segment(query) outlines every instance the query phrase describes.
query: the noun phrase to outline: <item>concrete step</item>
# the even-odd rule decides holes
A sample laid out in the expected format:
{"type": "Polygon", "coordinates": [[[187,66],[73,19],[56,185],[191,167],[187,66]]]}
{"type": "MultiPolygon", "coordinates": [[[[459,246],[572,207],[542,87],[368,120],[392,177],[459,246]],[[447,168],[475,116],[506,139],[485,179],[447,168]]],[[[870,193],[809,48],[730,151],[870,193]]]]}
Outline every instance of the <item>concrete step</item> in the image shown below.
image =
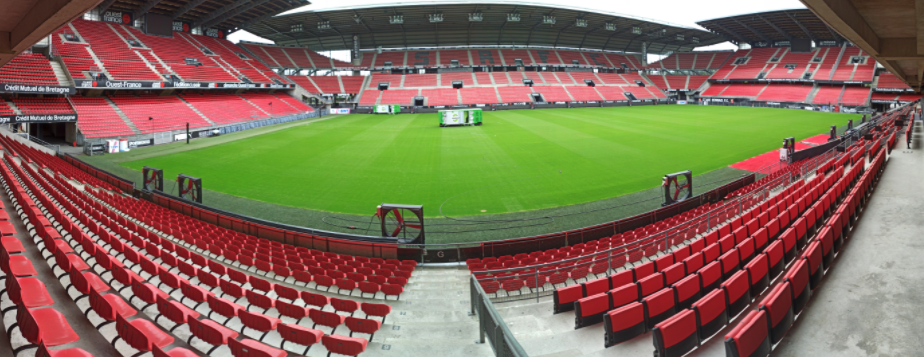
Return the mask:
{"type": "Polygon", "coordinates": [[[102,73],[103,73],[110,79],[114,79],[113,77],[105,68],[102,61],[98,57],[93,51],[90,47],[86,47],[86,49],[95,63],[102,73]]]}
{"type": "Polygon", "coordinates": [[[191,109],[199,115],[204,119],[211,125],[217,125],[213,122],[205,115],[197,109],[183,98],[178,96],[179,99],[183,102],[191,109]]]}
{"type": "Polygon", "coordinates": [[[60,63],[54,60],[51,60],[50,64],[54,72],[56,78],[60,86],[64,87],[73,86],[68,78],[67,74],[60,63]]]}
{"type": "Polygon", "coordinates": [[[136,135],[142,134],[141,132],[134,124],[124,113],[109,97],[105,97],[106,102],[110,104],[115,111],[126,124],[136,135]]]}
{"type": "Polygon", "coordinates": [[[16,114],[20,115],[24,114],[22,112],[13,102],[9,101],[8,100],[7,104],[16,114]]]}

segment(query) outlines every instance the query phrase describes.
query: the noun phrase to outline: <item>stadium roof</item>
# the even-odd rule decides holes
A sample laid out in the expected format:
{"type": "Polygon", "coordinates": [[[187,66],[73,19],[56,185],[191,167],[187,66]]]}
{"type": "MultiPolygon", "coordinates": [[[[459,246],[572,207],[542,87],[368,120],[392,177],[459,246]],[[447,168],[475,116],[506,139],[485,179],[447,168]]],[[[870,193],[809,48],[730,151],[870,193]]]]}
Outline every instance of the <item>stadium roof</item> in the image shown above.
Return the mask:
{"type": "Polygon", "coordinates": [[[193,27],[212,28],[224,30],[247,26],[254,22],[300,7],[311,4],[308,0],[104,0],[98,8],[101,14],[107,10],[122,11],[133,14],[135,20],[149,12],[171,16],[176,21],[188,22],[193,27]]]}
{"type": "Polygon", "coordinates": [[[777,41],[788,41],[794,39],[810,39],[816,42],[827,40],[841,41],[842,37],[808,9],[793,9],[740,15],[697,22],[697,24],[730,41],[737,44],[744,43],[750,44],[763,42],[770,43],[777,41]]]}
{"type": "Polygon", "coordinates": [[[422,1],[375,4],[365,6],[301,11],[273,17],[242,28],[252,33],[282,45],[304,46],[316,50],[344,50],[352,48],[352,36],[359,36],[361,49],[449,46],[546,46],[640,52],[642,41],[649,43],[649,53],[664,53],[670,51],[689,51],[695,48],[725,42],[724,38],[704,30],[637,17],[588,9],[569,7],[564,2],[560,8],[517,1],[422,1]],[[403,16],[403,23],[393,25],[390,20],[394,15],[403,16]],[[481,13],[483,21],[469,21],[471,13],[481,13]],[[433,14],[442,14],[442,22],[430,22],[433,14]],[[519,14],[520,21],[508,21],[508,14],[519,14]],[[554,24],[544,23],[544,16],[554,17],[554,24]],[[579,26],[577,20],[586,20],[586,27],[579,26]],[[329,25],[329,29],[319,29],[321,22],[329,25]],[[607,23],[614,25],[616,30],[607,30],[607,23]],[[692,42],[695,36],[700,43],[692,42]],[[302,31],[296,31],[300,24],[302,31]]]}
{"type": "Polygon", "coordinates": [[[0,43],[0,66],[2,66],[27,49],[59,28],[67,22],[82,15],[96,6],[100,0],[75,0],[57,1],[19,0],[0,0],[0,43]]]}
{"type": "Polygon", "coordinates": [[[825,0],[801,0],[805,5],[833,28],[864,51],[871,54],[877,61],[920,94],[924,84],[924,4],[920,1],[866,0],[844,0],[833,3],[825,0]]]}

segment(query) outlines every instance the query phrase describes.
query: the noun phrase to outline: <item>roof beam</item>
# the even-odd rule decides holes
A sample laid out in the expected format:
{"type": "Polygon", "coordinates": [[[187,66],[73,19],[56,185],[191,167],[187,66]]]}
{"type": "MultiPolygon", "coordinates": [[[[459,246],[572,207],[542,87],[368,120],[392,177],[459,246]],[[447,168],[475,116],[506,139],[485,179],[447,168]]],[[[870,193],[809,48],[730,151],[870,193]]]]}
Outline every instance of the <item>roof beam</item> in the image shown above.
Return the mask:
{"type": "Polygon", "coordinates": [[[782,35],[786,39],[791,41],[792,37],[787,33],[771,22],[762,16],[761,15],[757,15],[757,17],[764,21],[767,24],[772,28],[782,35]]]}
{"type": "Polygon", "coordinates": [[[557,47],[558,46],[558,42],[563,31],[571,26],[571,24],[567,25],[560,30],[559,31],[556,37],[553,47],[557,47]]]}
{"type": "Polygon", "coordinates": [[[579,48],[583,48],[583,45],[586,40],[587,36],[591,33],[603,28],[603,26],[599,26],[589,31],[586,31],[578,47],[579,48]]]}
{"type": "Polygon", "coordinates": [[[608,45],[608,44],[612,38],[618,34],[621,34],[627,32],[631,27],[631,25],[625,29],[617,31],[615,31],[609,36],[608,36],[607,40],[602,48],[605,51],[608,45]]]}
{"type": "Polygon", "coordinates": [[[372,29],[367,25],[362,17],[354,10],[353,12],[355,16],[359,19],[359,23],[368,31],[372,38],[372,43],[373,47],[377,47],[374,45],[376,44],[375,35],[372,29]]]}
{"type": "Polygon", "coordinates": [[[772,43],[772,40],[765,36],[764,34],[748,25],[742,22],[737,19],[731,19],[743,27],[756,35],[765,41],[772,43]]]}
{"type": "Polygon", "coordinates": [[[110,6],[116,1],[114,0],[105,0],[104,2],[99,5],[98,10],[100,16],[107,11],[110,6]]]}
{"type": "Polygon", "coordinates": [[[209,15],[202,18],[193,23],[192,27],[199,27],[205,25],[209,23],[213,20],[232,10],[236,9],[248,3],[251,3],[251,0],[239,0],[224,7],[218,9],[209,14],[209,15]]]}
{"type": "MultiPolygon", "coordinates": [[[[214,19],[204,24],[205,27],[210,27],[221,23],[232,18],[241,14],[264,4],[270,0],[254,0],[251,4],[241,7],[224,15],[214,19]]],[[[275,14],[279,12],[275,9],[271,9],[268,14],[275,14]]]]}
{"type": "Polygon", "coordinates": [[[750,41],[744,37],[731,30],[726,28],[720,24],[716,22],[716,23],[711,24],[711,26],[714,26],[723,31],[724,31],[740,40],[740,42],[748,43],[750,41]]]}
{"type": "Polygon", "coordinates": [[[247,27],[251,26],[257,23],[262,22],[267,19],[275,15],[271,12],[269,12],[249,20],[240,24],[235,27],[238,29],[243,29],[247,27]]]}
{"type": "Polygon", "coordinates": [[[141,5],[134,13],[134,17],[137,19],[142,18],[140,17],[144,15],[151,9],[161,2],[163,0],[148,0],[148,1],[141,5]]]}
{"type": "Polygon", "coordinates": [[[808,36],[812,41],[818,42],[812,32],[807,29],[800,21],[798,21],[794,15],[788,12],[783,12],[808,36]]]}
{"type": "Polygon", "coordinates": [[[539,20],[530,30],[526,43],[526,46],[530,46],[529,45],[531,41],[531,37],[535,28],[540,27],[538,26],[542,25],[542,20],[539,20]]]}
{"type": "Polygon", "coordinates": [[[841,36],[829,26],[826,23],[825,26],[828,31],[832,36],[834,40],[842,39],[843,37],[841,36]]]}
{"type": "Polygon", "coordinates": [[[205,2],[207,0],[193,0],[188,3],[184,6],[178,9],[172,14],[172,18],[176,19],[195,8],[205,2]]]}

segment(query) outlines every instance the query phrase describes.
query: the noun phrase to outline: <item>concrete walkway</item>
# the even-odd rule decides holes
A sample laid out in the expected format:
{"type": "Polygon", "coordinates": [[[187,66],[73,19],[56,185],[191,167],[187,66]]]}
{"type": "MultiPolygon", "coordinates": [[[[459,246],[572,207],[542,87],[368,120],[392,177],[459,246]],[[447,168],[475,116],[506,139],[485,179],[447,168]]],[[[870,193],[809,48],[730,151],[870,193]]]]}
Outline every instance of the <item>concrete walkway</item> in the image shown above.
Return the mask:
{"type": "Polygon", "coordinates": [[[924,192],[919,190],[920,179],[924,173],[924,151],[920,142],[924,138],[920,120],[914,129],[912,150],[906,150],[903,136],[891,155],[886,169],[851,237],[807,305],[806,309],[774,352],[778,356],[836,355],[841,356],[908,356],[921,355],[924,350],[924,325],[922,321],[924,305],[924,245],[920,242],[924,229],[924,192]]]}

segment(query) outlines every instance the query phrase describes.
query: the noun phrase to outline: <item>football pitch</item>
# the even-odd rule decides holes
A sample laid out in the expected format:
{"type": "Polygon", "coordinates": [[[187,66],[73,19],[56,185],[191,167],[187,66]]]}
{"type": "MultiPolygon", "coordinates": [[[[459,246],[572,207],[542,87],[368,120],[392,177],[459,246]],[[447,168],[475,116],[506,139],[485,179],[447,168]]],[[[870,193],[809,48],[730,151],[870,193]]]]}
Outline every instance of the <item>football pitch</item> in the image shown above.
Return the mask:
{"type": "Polygon", "coordinates": [[[423,204],[427,217],[493,215],[554,208],[602,200],[657,187],[663,175],[690,169],[697,176],[780,147],[783,138],[792,136],[799,140],[825,132],[832,125],[843,126],[850,117],[858,121],[859,116],[794,110],[736,107],[664,105],[633,107],[527,110],[484,112],[484,126],[439,128],[437,114],[368,115],[358,114],[337,117],[214,145],[156,155],[156,147],[134,150],[129,155],[146,158],[118,163],[137,172],[144,166],[163,168],[167,182],[180,173],[202,178],[205,189],[254,201],[309,210],[369,217],[379,203],[423,204]]]}

